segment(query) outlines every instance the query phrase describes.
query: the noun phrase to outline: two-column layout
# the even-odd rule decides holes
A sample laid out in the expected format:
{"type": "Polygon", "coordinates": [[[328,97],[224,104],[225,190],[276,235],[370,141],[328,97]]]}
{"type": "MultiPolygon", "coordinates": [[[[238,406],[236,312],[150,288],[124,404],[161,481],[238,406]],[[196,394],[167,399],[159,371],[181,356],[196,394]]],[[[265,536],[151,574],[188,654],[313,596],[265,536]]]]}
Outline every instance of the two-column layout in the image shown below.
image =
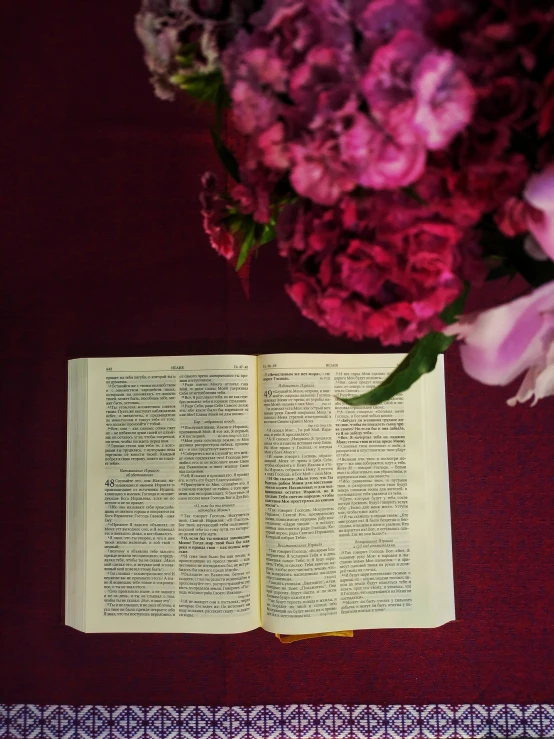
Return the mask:
{"type": "Polygon", "coordinates": [[[109,370],[106,374],[105,513],[105,543],[104,615],[109,616],[221,616],[248,613],[251,609],[250,437],[253,432],[249,419],[249,376],[247,370],[187,371],[183,368],[166,373],[120,372],[109,370]]]}
{"type": "Polygon", "coordinates": [[[387,374],[384,370],[352,371],[298,367],[282,370],[262,368],[263,483],[266,592],[267,615],[278,617],[324,616],[408,609],[412,606],[404,397],[400,396],[381,406],[353,409],[336,398],[350,397],[366,390],[387,374]]]}
{"type": "MultiPolygon", "coordinates": [[[[69,510],[76,521],[84,521],[84,539],[76,534],[68,539],[77,566],[68,569],[68,593],[87,593],[83,610],[75,597],[69,618],[92,631],[157,631],[231,633],[262,627],[282,634],[362,628],[431,626],[452,618],[453,605],[442,369],[402,395],[376,407],[351,407],[339,399],[362,393],[388,375],[399,360],[398,355],[285,355],[207,356],[76,360],[71,371],[89,379],[71,388],[84,387],[86,414],[85,461],[70,467],[69,510]]],[[[75,438],[85,431],[79,417],[74,415],[75,438]]]]}

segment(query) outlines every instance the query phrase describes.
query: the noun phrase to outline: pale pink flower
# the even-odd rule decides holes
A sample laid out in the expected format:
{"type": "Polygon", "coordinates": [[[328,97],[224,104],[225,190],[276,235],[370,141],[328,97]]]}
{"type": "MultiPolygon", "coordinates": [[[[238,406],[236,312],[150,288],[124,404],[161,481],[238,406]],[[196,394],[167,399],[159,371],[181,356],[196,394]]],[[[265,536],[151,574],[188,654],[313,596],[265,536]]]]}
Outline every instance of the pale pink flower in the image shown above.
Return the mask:
{"type": "Polygon", "coordinates": [[[449,51],[434,51],[425,55],[416,70],[413,83],[417,100],[417,108],[413,123],[421,134],[428,149],[433,150],[445,148],[459,132],[463,130],[471,120],[475,105],[475,91],[465,74],[460,70],[455,56],[449,51]]]}
{"type": "Polygon", "coordinates": [[[554,260],[554,163],[551,163],[541,172],[532,176],[526,185],[523,195],[524,199],[533,208],[528,211],[527,225],[530,232],[548,256],[554,260]]]}
{"type": "Polygon", "coordinates": [[[527,295],[500,306],[463,317],[455,324],[443,330],[450,335],[456,335],[464,341],[460,351],[464,370],[473,378],[487,385],[507,385],[524,372],[525,376],[518,393],[507,402],[511,405],[534,398],[533,405],[541,398],[554,394],[554,282],[549,282],[527,295]]]}

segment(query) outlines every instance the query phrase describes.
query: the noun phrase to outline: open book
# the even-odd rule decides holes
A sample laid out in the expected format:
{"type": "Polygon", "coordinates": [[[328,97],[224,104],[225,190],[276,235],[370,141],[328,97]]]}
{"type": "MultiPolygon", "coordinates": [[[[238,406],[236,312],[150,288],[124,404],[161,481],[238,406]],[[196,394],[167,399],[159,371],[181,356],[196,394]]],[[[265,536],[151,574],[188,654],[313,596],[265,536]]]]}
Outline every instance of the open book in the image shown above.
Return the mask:
{"type": "Polygon", "coordinates": [[[445,418],[443,362],[406,392],[377,407],[352,407],[338,400],[364,392],[384,378],[401,359],[399,355],[333,355],[285,354],[258,356],[205,356],[71,360],[69,366],[66,605],[66,624],[85,632],[177,632],[236,633],[258,628],[289,634],[386,627],[433,627],[454,619],[454,609],[445,418]]]}

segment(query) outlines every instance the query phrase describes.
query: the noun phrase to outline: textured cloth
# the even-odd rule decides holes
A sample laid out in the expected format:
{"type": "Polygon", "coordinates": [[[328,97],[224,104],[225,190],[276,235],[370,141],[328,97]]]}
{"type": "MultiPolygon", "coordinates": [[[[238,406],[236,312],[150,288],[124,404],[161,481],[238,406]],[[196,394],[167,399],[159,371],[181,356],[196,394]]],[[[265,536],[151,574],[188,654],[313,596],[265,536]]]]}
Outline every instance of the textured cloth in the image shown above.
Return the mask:
{"type": "Polygon", "coordinates": [[[403,705],[370,705],[312,704],[240,706],[81,706],[24,704],[0,705],[0,736],[21,739],[128,739],[278,739],[282,737],[362,739],[479,739],[486,737],[501,737],[505,739],[550,739],[554,737],[554,704],[523,704],[403,705]]]}
{"type": "MultiPolygon", "coordinates": [[[[139,0],[5,2],[0,10],[3,69],[0,86],[3,111],[0,121],[2,227],[0,407],[2,484],[0,490],[0,703],[168,705],[235,705],[273,703],[542,703],[554,698],[552,609],[554,604],[553,457],[554,403],[542,400],[535,409],[505,405],[514,388],[485,388],[463,375],[456,349],[446,356],[447,398],[457,621],[435,630],[387,630],[358,632],[353,639],[313,639],[286,646],[262,630],[238,636],[168,635],[84,635],[63,626],[64,523],[67,359],[80,356],[299,351],[375,352],[375,343],[357,344],[331,337],[303,318],[284,292],[285,266],[273,247],[266,247],[252,263],[249,301],[231,268],[211,250],[202,231],[198,200],[199,180],[204,169],[217,167],[206,126],[209,117],[192,102],[162,103],[154,97],[133,31],[133,16],[139,0]]],[[[492,296],[488,287],[477,300],[484,305],[492,296]]]]}

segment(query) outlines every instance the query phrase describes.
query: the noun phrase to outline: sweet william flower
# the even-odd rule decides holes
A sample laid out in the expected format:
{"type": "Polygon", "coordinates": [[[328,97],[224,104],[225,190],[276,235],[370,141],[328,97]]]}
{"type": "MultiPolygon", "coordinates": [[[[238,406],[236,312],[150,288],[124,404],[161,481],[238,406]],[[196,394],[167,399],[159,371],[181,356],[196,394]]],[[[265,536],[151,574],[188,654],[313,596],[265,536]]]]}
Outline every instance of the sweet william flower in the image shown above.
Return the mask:
{"type": "Polygon", "coordinates": [[[292,166],[290,176],[290,180],[297,193],[322,205],[331,205],[337,202],[343,193],[352,190],[356,184],[356,179],[353,169],[344,161],[340,147],[340,142],[336,132],[329,126],[321,128],[312,135],[306,136],[304,141],[291,143],[290,148],[292,159],[292,166]]]}
{"type": "Polygon", "coordinates": [[[240,246],[237,237],[231,233],[225,220],[228,215],[227,205],[218,192],[218,185],[217,176],[211,172],[206,172],[201,179],[202,188],[200,199],[204,230],[208,236],[212,247],[221,256],[230,261],[238,256],[240,246]]]}
{"type": "Polygon", "coordinates": [[[361,90],[369,106],[371,114],[385,127],[392,123],[411,124],[416,113],[417,103],[413,82],[418,65],[423,57],[432,47],[428,39],[412,30],[405,29],[398,32],[391,41],[376,50],[366,73],[361,81],[361,90]]]}
{"type": "Polygon", "coordinates": [[[465,316],[457,323],[447,328],[444,333],[457,336],[465,342],[459,347],[464,370],[473,378],[487,385],[507,385],[525,372],[523,381],[516,395],[507,401],[511,405],[533,399],[533,405],[540,399],[554,394],[554,282],[550,282],[527,295],[500,306],[478,313],[465,316]]]}
{"type": "Polygon", "coordinates": [[[219,55],[254,9],[254,0],[142,0],[141,9],[134,20],[136,33],[144,48],[144,59],[152,75],[151,81],[158,97],[168,100],[174,99],[175,87],[172,80],[174,75],[212,72],[219,67],[219,55]],[[195,51],[185,65],[178,59],[183,47],[192,44],[195,51]]]}
{"type": "Polygon", "coordinates": [[[373,0],[369,2],[365,0],[352,0],[351,11],[355,24],[362,37],[361,54],[363,58],[370,59],[375,50],[384,44],[388,44],[399,30],[406,29],[422,33],[428,16],[428,11],[421,0],[373,0]]]}
{"type": "Polygon", "coordinates": [[[415,126],[421,134],[428,149],[433,150],[447,147],[455,136],[466,127],[472,117],[475,104],[475,92],[467,77],[459,67],[456,59],[452,53],[447,51],[432,51],[424,56],[415,72],[414,85],[417,103],[416,111],[413,121],[415,126]]]}
{"type": "Polygon", "coordinates": [[[409,185],[417,180],[425,172],[426,152],[422,139],[410,126],[400,122],[391,125],[387,131],[370,121],[369,117],[358,113],[352,126],[342,134],[340,141],[343,160],[347,162],[357,182],[367,188],[391,190],[409,185]]]}
{"type": "Polygon", "coordinates": [[[344,196],[332,209],[305,202],[287,207],[278,224],[279,251],[288,261],[291,277],[288,292],[303,314],[333,334],[345,334],[352,339],[377,338],[385,345],[412,341],[432,330],[441,330],[440,312],[461,292],[462,283],[456,273],[460,258],[458,253],[464,232],[452,224],[418,218],[414,212],[408,224],[408,211],[403,215],[403,228],[393,228],[396,210],[392,209],[390,223],[380,230],[378,226],[390,204],[387,194],[376,194],[363,197],[344,196]]]}
{"type": "Polygon", "coordinates": [[[475,102],[475,92],[468,78],[460,68],[459,60],[452,52],[435,49],[427,37],[408,29],[398,31],[391,42],[377,49],[367,72],[362,79],[361,87],[370,108],[371,115],[387,130],[399,124],[415,128],[421,137],[427,149],[434,150],[447,147],[455,136],[465,128],[472,118],[475,102]]]}

